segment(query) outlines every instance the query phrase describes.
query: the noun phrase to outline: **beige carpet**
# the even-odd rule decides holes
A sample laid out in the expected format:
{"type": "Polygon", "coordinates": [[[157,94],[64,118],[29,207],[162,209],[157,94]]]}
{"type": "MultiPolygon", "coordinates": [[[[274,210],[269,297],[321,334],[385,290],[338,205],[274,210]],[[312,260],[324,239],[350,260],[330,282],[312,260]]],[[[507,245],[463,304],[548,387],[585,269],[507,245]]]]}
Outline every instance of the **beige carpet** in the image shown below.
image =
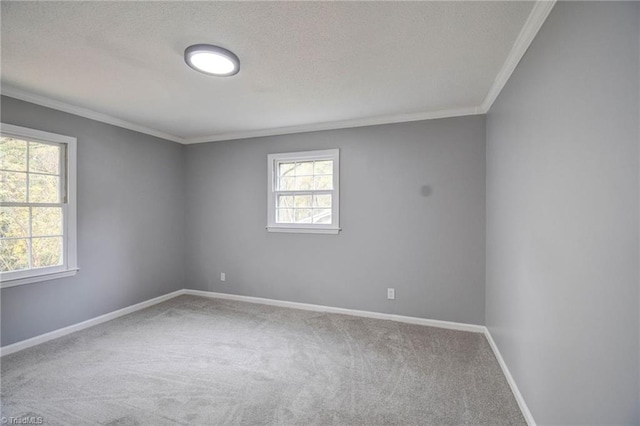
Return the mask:
{"type": "Polygon", "coordinates": [[[526,424],[486,340],[483,335],[385,321],[189,296],[182,296],[104,324],[1,358],[1,408],[3,417],[41,417],[45,424],[165,425],[178,424],[380,425],[384,424],[431,425],[473,424],[477,425],[526,424]]]}

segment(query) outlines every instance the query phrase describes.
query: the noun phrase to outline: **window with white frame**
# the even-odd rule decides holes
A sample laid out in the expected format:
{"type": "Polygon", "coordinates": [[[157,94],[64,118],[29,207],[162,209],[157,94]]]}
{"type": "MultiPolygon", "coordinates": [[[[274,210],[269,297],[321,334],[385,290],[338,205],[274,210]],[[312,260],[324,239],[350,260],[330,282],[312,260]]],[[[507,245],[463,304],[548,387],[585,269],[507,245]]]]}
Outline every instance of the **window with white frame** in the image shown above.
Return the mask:
{"type": "Polygon", "coordinates": [[[339,149],[326,150],[272,154],[268,155],[268,175],[269,181],[268,208],[268,232],[339,233],[339,149]]]}
{"type": "Polygon", "coordinates": [[[0,287],[7,287],[75,275],[77,270],[76,255],[76,205],[75,201],[76,138],[2,123],[0,127],[0,287]]]}

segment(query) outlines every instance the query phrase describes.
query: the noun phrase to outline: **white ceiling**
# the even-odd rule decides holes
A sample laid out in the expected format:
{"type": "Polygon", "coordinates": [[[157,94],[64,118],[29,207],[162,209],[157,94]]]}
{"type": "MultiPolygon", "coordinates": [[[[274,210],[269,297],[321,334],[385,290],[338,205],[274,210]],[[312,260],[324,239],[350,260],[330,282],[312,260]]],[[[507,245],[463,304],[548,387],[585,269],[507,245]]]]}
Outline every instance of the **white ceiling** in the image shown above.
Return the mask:
{"type": "Polygon", "coordinates": [[[430,2],[1,2],[1,25],[2,93],[187,143],[319,129],[480,113],[494,99],[546,16],[534,2],[438,1],[430,2]],[[216,44],[234,51],[241,60],[241,72],[231,78],[212,77],[193,71],[182,61],[185,47],[198,43],[216,44]]]}

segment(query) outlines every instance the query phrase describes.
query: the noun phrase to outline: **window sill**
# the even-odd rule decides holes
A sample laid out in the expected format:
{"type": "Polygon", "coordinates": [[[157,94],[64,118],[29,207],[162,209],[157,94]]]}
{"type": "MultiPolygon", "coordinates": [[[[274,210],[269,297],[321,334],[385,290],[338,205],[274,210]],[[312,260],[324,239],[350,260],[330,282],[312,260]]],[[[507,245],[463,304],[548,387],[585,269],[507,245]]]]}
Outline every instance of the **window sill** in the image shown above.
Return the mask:
{"type": "Polygon", "coordinates": [[[27,277],[10,279],[6,281],[0,277],[0,288],[5,288],[28,284],[45,281],[52,280],[69,277],[76,275],[80,268],[74,268],[68,270],[62,271],[45,273],[31,276],[27,277]]]}
{"type": "Polygon", "coordinates": [[[342,230],[339,228],[303,228],[285,227],[281,227],[267,226],[266,228],[268,232],[293,233],[299,233],[322,234],[338,234],[342,230]]]}

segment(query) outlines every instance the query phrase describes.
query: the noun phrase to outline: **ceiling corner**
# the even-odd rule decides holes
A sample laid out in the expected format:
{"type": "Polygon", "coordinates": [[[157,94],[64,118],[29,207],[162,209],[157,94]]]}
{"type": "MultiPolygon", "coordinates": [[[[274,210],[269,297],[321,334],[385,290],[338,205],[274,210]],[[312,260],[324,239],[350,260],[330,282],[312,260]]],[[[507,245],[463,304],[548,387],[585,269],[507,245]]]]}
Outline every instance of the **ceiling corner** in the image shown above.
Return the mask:
{"type": "Polygon", "coordinates": [[[502,67],[498,73],[490,89],[480,107],[483,113],[488,113],[493,103],[497,98],[526,52],[551,11],[555,5],[557,0],[538,0],[534,5],[526,21],[502,67]]]}
{"type": "Polygon", "coordinates": [[[34,94],[2,83],[0,90],[0,95],[6,96],[45,107],[68,113],[112,125],[145,134],[178,143],[183,144],[187,144],[184,138],[124,120],[113,116],[63,102],[39,95],[34,94]]]}

